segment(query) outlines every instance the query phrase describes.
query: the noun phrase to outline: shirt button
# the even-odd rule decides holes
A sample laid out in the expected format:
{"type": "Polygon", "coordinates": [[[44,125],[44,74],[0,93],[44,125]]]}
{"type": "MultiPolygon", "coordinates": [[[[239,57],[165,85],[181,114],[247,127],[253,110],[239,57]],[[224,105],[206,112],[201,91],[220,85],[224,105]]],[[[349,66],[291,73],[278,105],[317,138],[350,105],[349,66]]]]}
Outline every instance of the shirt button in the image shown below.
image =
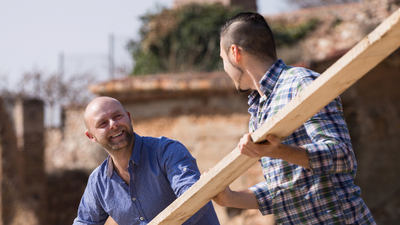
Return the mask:
{"type": "Polygon", "coordinates": [[[136,201],[136,198],[134,197],[133,196],[132,201],[136,201]]]}
{"type": "Polygon", "coordinates": [[[187,168],[183,168],[183,171],[187,171],[187,168]]]}
{"type": "Polygon", "coordinates": [[[138,218],[142,221],[145,219],[142,217],[138,218]]]}

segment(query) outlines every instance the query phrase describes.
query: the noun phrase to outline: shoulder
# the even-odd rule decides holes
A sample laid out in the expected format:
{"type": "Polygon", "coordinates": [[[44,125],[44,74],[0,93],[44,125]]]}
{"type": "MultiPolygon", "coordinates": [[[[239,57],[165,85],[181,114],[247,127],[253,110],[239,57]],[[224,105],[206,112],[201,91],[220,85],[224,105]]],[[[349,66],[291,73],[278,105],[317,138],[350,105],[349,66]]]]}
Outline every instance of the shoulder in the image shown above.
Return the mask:
{"type": "Polygon", "coordinates": [[[192,162],[194,159],[188,150],[181,142],[163,136],[155,138],[153,137],[144,137],[143,142],[145,148],[144,152],[143,157],[147,157],[148,161],[158,164],[160,168],[164,171],[168,171],[168,168],[170,168],[177,164],[185,162],[186,163],[192,162]]]}
{"type": "Polygon", "coordinates": [[[319,77],[320,75],[319,73],[306,68],[301,67],[297,67],[287,66],[284,69],[284,73],[286,74],[286,78],[287,77],[295,78],[299,80],[304,79],[315,79],[319,77]]]}
{"type": "Polygon", "coordinates": [[[158,151],[162,151],[169,148],[184,148],[186,149],[181,142],[162,136],[158,137],[142,137],[143,142],[146,146],[150,148],[155,149],[158,151]]]}
{"type": "Polygon", "coordinates": [[[188,150],[181,142],[162,136],[160,137],[142,137],[142,152],[143,156],[147,156],[149,160],[156,160],[163,163],[165,160],[191,156],[188,150]]]}
{"type": "Polygon", "coordinates": [[[320,74],[316,72],[306,68],[300,67],[296,67],[286,66],[283,71],[283,76],[281,76],[282,82],[283,83],[292,87],[300,91],[310,84],[316,79],[320,76],[320,74]]]}
{"type": "Polygon", "coordinates": [[[93,188],[97,185],[103,185],[105,181],[106,183],[107,173],[107,169],[108,159],[105,159],[102,164],[95,169],[93,170],[88,179],[88,181],[87,186],[91,186],[93,188]]]}

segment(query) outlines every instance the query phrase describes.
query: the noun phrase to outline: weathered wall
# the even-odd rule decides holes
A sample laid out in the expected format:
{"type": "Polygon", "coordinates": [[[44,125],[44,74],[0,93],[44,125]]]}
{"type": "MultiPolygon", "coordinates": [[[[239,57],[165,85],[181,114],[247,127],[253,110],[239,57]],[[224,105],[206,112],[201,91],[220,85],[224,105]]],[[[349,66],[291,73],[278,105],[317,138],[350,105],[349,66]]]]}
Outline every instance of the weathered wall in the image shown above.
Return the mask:
{"type": "Polygon", "coordinates": [[[21,172],[21,176],[23,180],[24,192],[23,196],[26,203],[33,211],[37,218],[37,224],[41,224],[45,223],[46,211],[42,209],[46,207],[46,177],[44,169],[44,152],[45,148],[44,137],[44,108],[42,100],[28,99],[30,100],[23,100],[17,101],[16,110],[18,110],[14,113],[21,123],[17,125],[18,151],[19,149],[22,161],[20,166],[21,172]]]}
{"type": "Polygon", "coordinates": [[[46,169],[47,173],[53,173],[62,170],[76,170],[78,169],[86,171],[90,171],[97,167],[107,156],[106,152],[102,148],[102,147],[91,142],[84,134],[86,130],[83,119],[83,112],[84,108],[80,107],[69,107],[64,110],[64,118],[63,127],[60,128],[62,129],[54,128],[47,129],[46,134],[46,150],[45,154],[46,162],[46,169]]]}
{"type": "Polygon", "coordinates": [[[21,224],[32,225],[44,224],[46,216],[46,197],[45,193],[46,187],[46,178],[44,170],[44,139],[43,104],[41,100],[31,99],[5,100],[0,98],[0,134],[1,166],[1,213],[0,224],[9,225],[7,224],[17,225],[21,224]]]}
{"type": "MultiPolygon", "coordinates": [[[[61,130],[51,129],[47,132],[47,149],[54,157],[46,157],[46,161],[50,161],[47,174],[45,170],[45,138],[43,101],[33,99],[25,99],[7,100],[0,98],[0,145],[0,153],[1,157],[0,164],[0,225],[31,225],[54,224],[71,224],[73,219],[76,215],[78,204],[86,184],[88,176],[88,170],[98,165],[104,158],[96,158],[93,152],[86,153],[83,136],[76,134],[82,127],[82,118],[81,111],[70,110],[64,136],[61,130]],[[66,137],[68,141],[64,141],[61,137],[66,137]],[[63,153],[73,151],[70,155],[63,153]],[[79,170],[79,168],[86,168],[86,170],[79,170]],[[79,159],[74,161],[74,156],[79,159]],[[66,155],[73,158],[65,158],[66,155]],[[78,114],[77,118],[73,117],[78,114]],[[82,141],[78,138],[82,137],[82,141]]],[[[83,134],[84,130],[78,133],[83,134]]]]}
{"type": "Polygon", "coordinates": [[[8,112],[10,108],[7,103],[4,99],[0,98],[0,118],[2,118],[0,121],[0,154],[2,159],[0,162],[0,175],[1,179],[0,192],[1,192],[0,199],[0,225],[10,224],[9,223],[15,213],[15,209],[14,202],[17,197],[17,193],[14,192],[13,189],[16,185],[18,188],[18,180],[16,180],[16,171],[15,163],[17,159],[16,153],[17,146],[17,142],[15,134],[10,116],[8,112]]]}

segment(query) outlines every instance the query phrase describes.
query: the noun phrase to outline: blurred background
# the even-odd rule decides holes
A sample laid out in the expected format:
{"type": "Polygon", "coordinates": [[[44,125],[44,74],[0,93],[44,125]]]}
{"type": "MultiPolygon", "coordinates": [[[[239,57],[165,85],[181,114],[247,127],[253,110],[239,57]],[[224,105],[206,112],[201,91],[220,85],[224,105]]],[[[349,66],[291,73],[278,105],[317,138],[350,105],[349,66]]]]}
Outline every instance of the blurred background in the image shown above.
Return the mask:
{"type": "MultiPolygon", "coordinates": [[[[226,20],[243,11],[259,12],[265,17],[274,33],[279,57],[289,65],[302,66],[322,73],[399,7],[400,0],[286,0],[282,1],[264,0],[218,0],[78,1],[17,1],[3,1],[0,5],[0,132],[1,170],[0,224],[71,224],[76,215],[78,205],[89,175],[107,156],[102,148],[92,143],[85,137],[82,116],[85,105],[95,96],[105,95],[117,98],[132,115],[135,132],[145,136],[166,136],[181,141],[196,158],[201,171],[209,170],[234,148],[242,135],[248,131],[247,95],[238,94],[230,78],[223,72],[222,61],[219,57],[219,30],[226,20]]],[[[378,224],[400,224],[400,182],[398,178],[400,154],[397,150],[400,146],[400,97],[399,88],[400,56],[397,50],[341,95],[345,113],[358,163],[356,183],[362,190],[362,197],[370,208],[378,224]]],[[[242,210],[220,207],[214,204],[221,224],[265,224],[258,210],[242,210]]],[[[263,180],[261,166],[255,165],[232,184],[233,189],[247,188],[263,180]]],[[[106,224],[113,224],[111,219],[106,224]]]]}

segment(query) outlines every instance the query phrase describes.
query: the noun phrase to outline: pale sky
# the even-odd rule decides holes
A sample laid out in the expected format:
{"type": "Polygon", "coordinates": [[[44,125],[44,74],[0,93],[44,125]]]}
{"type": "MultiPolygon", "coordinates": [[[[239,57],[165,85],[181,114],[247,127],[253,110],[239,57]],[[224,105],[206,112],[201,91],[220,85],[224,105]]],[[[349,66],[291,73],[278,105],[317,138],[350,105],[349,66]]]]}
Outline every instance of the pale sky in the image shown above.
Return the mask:
{"type": "MultiPolygon", "coordinates": [[[[123,62],[129,58],[124,51],[122,44],[126,38],[136,37],[141,24],[139,17],[149,11],[154,11],[156,4],[168,7],[172,6],[173,0],[42,0],[0,0],[0,77],[7,77],[8,83],[13,84],[25,72],[39,70],[49,74],[57,72],[59,67],[59,53],[64,52],[66,72],[72,72],[72,68],[78,67],[80,61],[87,63],[91,61],[101,70],[105,79],[107,78],[108,64],[107,58],[110,34],[114,34],[116,39],[115,56],[117,61],[119,56],[123,62]]],[[[284,1],[268,0],[257,0],[258,12],[264,15],[279,13],[293,8],[286,5],[284,1]]]]}

